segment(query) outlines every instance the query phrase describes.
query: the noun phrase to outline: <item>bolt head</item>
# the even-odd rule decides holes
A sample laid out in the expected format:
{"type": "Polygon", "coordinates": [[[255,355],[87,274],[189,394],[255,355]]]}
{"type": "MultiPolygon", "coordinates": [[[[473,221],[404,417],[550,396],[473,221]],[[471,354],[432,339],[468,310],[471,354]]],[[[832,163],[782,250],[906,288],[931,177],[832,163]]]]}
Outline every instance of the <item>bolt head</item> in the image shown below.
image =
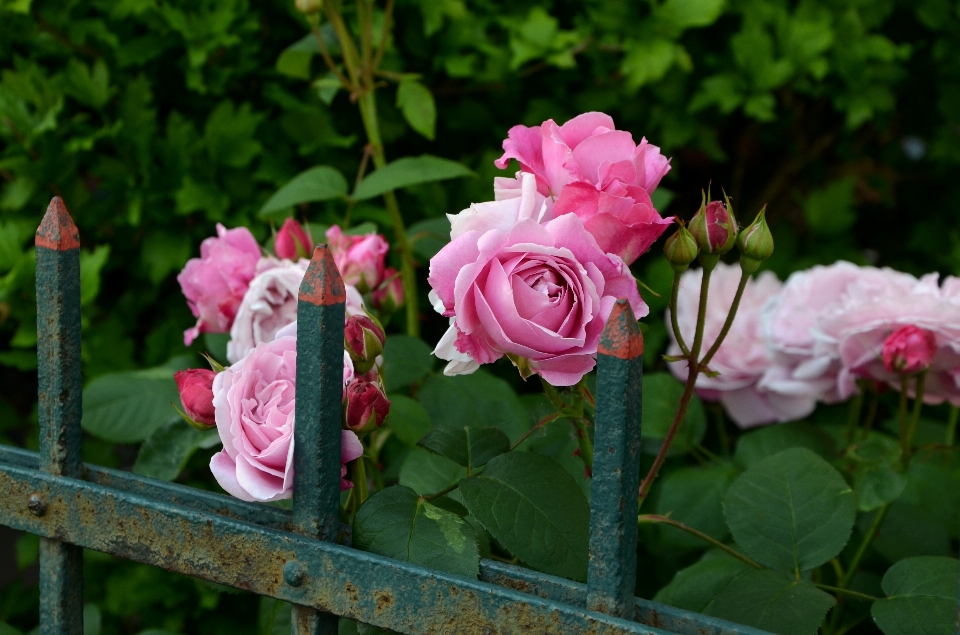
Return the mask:
{"type": "Polygon", "coordinates": [[[37,517],[41,517],[45,514],[47,507],[45,503],[39,494],[35,493],[28,498],[27,506],[30,512],[37,517]]]}
{"type": "Polygon", "coordinates": [[[283,569],[283,576],[286,583],[291,586],[298,587],[302,585],[306,577],[306,573],[303,566],[299,562],[291,561],[286,563],[283,569]]]}

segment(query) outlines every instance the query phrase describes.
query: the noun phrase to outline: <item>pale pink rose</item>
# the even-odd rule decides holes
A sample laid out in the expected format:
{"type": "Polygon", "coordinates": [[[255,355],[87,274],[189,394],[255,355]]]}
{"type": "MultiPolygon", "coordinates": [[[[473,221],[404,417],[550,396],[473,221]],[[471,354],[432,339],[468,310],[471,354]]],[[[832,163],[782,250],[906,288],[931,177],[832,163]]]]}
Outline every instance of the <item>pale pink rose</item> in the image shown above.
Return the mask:
{"type": "MultiPolygon", "coordinates": [[[[710,364],[710,369],[719,373],[715,378],[702,373],[697,378],[697,392],[703,399],[720,401],[738,427],[746,428],[776,421],[790,421],[800,419],[812,412],[816,404],[816,396],[791,394],[760,385],[760,379],[772,371],[774,364],[766,346],[761,323],[761,308],[780,291],[781,284],[772,272],[764,272],[747,283],[739,308],[731,328],[710,364]]],[[[741,275],[740,266],[719,263],[713,271],[709,290],[701,356],[706,353],[717,339],[731,307],[741,275]]],[[[693,342],[696,325],[703,269],[683,273],[678,296],[677,317],[680,330],[688,346],[693,342]]],[[[672,373],[684,382],[688,376],[687,362],[680,361],[669,364],[672,373]]],[[[673,336],[672,329],[668,329],[671,339],[668,355],[680,355],[681,351],[673,336]]]]}
{"type": "Polygon", "coordinates": [[[261,249],[248,229],[240,227],[228,230],[218,223],[216,227],[218,236],[205,239],[200,248],[201,257],[190,259],[177,278],[183,293],[194,316],[198,318],[196,325],[184,332],[185,345],[189,345],[202,333],[225,333],[230,330],[238,308],[250,282],[254,277],[257,264],[261,257],[261,249]]]}
{"type": "MultiPolygon", "coordinates": [[[[211,458],[210,468],[217,481],[229,494],[246,501],[273,501],[292,497],[296,375],[296,326],[292,325],[279,333],[274,341],[259,344],[242,360],[217,374],[213,384],[213,401],[217,429],[224,448],[211,458]]],[[[343,477],[346,473],[346,463],[362,454],[362,447],[352,431],[343,430],[341,442],[341,490],[351,486],[343,477]]],[[[345,383],[347,379],[346,357],[344,372],[345,383]]]]}
{"type": "Polygon", "coordinates": [[[344,283],[365,289],[376,289],[384,277],[385,259],[389,246],[383,236],[373,233],[357,236],[344,234],[339,226],[334,225],[327,230],[326,235],[327,240],[344,283]]]}
{"type": "MultiPolygon", "coordinates": [[[[531,370],[555,386],[573,385],[594,367],[599,336],[617,298],[627,298],[638,319],[649,311],[639,295],[634,277],[620,258],[603,252],[575,215],[565,215],[541,225],[529,217],[519,221],[510,230],[466,231],[448,244],[431,260],[429,281],[444,315],[454,318],[453,349],[480,364],[490,363],[507,354],[529,359],[531,370]]],[[[438,350],[439,357],[456,361],[456,356],[444,356],[444,351],[438,350]]]]}
{"type": "Polygon", "coordinates": [[[455,239],[466,232],[473,231],[481,233],[494,229],[507,232],[521,220],[529,218],[541,224],[553,219],[550,202],[537,191],[535,178],[532,174],[518,173],[515,179],[499,177],[495,180],[495,201],[472,204],[469,208],[455,215],[450,214],[446,215],[451,224],[451,239],[455,239]]]}
{"type": "Polygon", "coordinates": [[[501,169],[506,168],[511,158],[518,159],[523,172],[535,174],[539,193],[553,201],[553,217],[570,213],[577,214],[605,252],[617,254],[629,265],[654,243],[673,220],[660,218],[649,197],[670,168],[669,160],[661,155],[658,147],[650,145],[644,137],[638,146],[629,132],[615,129],[613,119],[604,113],[590,112],[578,116],[559,127],[552,119],[534,127],[518,126],[511,128],[503,145],[504,155],[494,163],[501,169]]]}
{"type": "MultiPolygon", "coordinates": [[[[955,296],[955,281],[947,279],[943,288],[937,284],[937,274],[929,274],[920,279],[904,273],[883,269],[876,278],[864,279],[850,285],[841,304],[825,314],[818,322],[815,331],[818,355],[840,363],[841,368],[837,378],[837,388],[841,398],[846,398],[857,392],[856,379],[865,378],[900,389],[901,373],[886,368],[883,352],[884,344],[892,334],[904,327],[914,327],[932,333],[936,349],[928,361],[924,401],[933,404],[949,401],[960,406],[960,304],[955,296]]],[[[909,383],[910,396],[914,395],[914,381],[909,383]]]]}
{"type": "Polygon", "coordinates": [[[278,331],[297,319],[298,295],[300,285],[310,262],[304,258],[295,263],[288,260],[277,261],[271,258],[262,262],[240,305],[230,332],[230,340],[227,346],[227,358],[233,364],[245,356],[259,343],[272,341],[278,331]]]}

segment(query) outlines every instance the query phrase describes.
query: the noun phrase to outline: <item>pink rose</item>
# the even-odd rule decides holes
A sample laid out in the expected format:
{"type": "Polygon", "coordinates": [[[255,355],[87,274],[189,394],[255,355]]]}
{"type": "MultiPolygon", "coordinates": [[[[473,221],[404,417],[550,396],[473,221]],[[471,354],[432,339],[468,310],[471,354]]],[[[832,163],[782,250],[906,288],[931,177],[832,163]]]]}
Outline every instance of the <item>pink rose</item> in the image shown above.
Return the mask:
{"type": "Polygon", "coordinates": [[[429,281],[436,295],[435,305],[455,321],[445,339],[453,345],[436,353],[439,357],[457,362],[461,354],[480,364],[489,363],[507,354],[528,359],[531,371],[557,386],[573,385],[594,367],[599,336],[617,298],[628,298],[637,318],[649,312],[639,295],[634,277],[619,257],[604,253],[576,215],[565,215],[542,225],[530,218],[521,219],[511,230],[467,231],[450,242],[431,260],[429,281]]]}
{"type": "Polygon", "coordinates": [[[195,422],[209,426],[215,425],[215,413],[213,403],[212,385],[216,374],[212,370],[202,369],[190,369],[177,371],[174,376],[185,413],[195,422]]]}
{"type": "MultiPolygon", "coordinates": [[[[210,468],[217,481],[229,494],[246,501],[272,501],[291,497],[293,484],[294,423],[296,379],[296,326],[292,325],[277,334],[277,338],[270,342],[258,344],[246,357],[217,375],[213,384],[213,401],[217,428],[224,449],[211,458],[210,468]]],[[[359,457],[363,450],[354,433],[345,429],[342,433],[342,464],[359,457]]],[[[348,489],[350,484],[342,479],[340,489],[348,489]]],[[[346,465],[341,466],[341,479],[346,474],[346,465]]],[[[348,375],[346,367],[349,358],[345,358],[344,379],[348,375]]]]}
{"type": "Polygon", "coordinates": [[[310,257],[312,252],[310,239],[303,227],[295,219],[287,218],[275,238],[274,247],[274,253],[279,258],[293,260],[310,257]]]}
{"type": "Polygon", "coordinates": [[[364,290],[377,288],[384,276],[385,257],[389,249],[389,245],[381,235],[374,233],[356,236],[344,234],[338,226],[334,225],[327,230],[326,235],[327,240],[344,283],[357,286],[364,290]]]}
{"type": "Polygon", "coordinates": [[[469,208],[455,215],[447,215],[451,225],[451,239],[455,239],[466,232],[473,231],[482,233],[494,229],[507,232],[521,220],[530,219],[542,224],[553,219],[552,202],[537,191],[535,178],[532,174],[518,173],[515,179],[496,177],[494,187],[495,201],[471,204],[469,208]]]}
{"type": "Polygon", "coordinates": [[[238,308],[251,280],[261,256],[261,249],[247,228],[226,229],[217,223],[217,237],[206,238],[201,244],[201,258],[190,259],[177,278],[193,315],[198,318],[196,325],[184,332],[184,343],[189,346],[200,333],[224,333],[230,330],[238,308]]]}
{"type": "MultiPolygon", "coordinates": [[[[697,380],[697,392],[703,399],[720,401],[738,426],[746,428],[776,421],[793,421],[808,415],[816,406],[816,396],[783,392],[771,387],[760,385],[761,378],[773,371],[774,363],[768,352],[761,325],[761,308],[780,291],[781,284],[772,272],[764,272],[747,283],[737,314],[730,330],[710,364],[710,368],[720,374],[713,378],[701,373],[697,380]]],[[[729,312],[739,282],[741,270],[738,266],[719,263],[712,272],[704,329],[702,353],[706,352],[716,340],[729,312]]],[[[688,345],[692,343],[696,325],[703,269],[683,273],[678,296],[677,317],[681,333],[688,345]]],[[[670,364],[671,372],[684,382],[687,377],[687,362],[681,361],[670,364]]],[[[672,329],[668,329],[672,340],[667,354],[678,355],[682,352],[673,337],[672,329]]]]}
{"type": "Polygon", "coordinates": [[[523,172],[534,174],[540,194],[553,200],[553,216],[571,213],[578,215],[604,251],[617,254],[629,265],[652,245],[673,220],[661,218],[654,208],[649,196],[670,169],[669,160],[661,155],[658,147],[650,145],[644,137],[638,146],[629,132],[616,130],[612,118],[603,113],[591,112],[580,115],[560,126],[551,119],[536,127],[514,126],[503,143],[504,155],[494,163],[501,169],[506,168],[511,158],[518,159],[523,172]]]}
{"type": "Polygon", "coordinates": [[[384,279],[381,283],[380,287],[373,291],[372,298],[375,309],[391,312],[404,304],[404,291],[402,279],[399,272],[393,268],[387,267],[384,271],[384,279]]]}
{"type": "MultiPolygon", "coordinates": [[[[887,369],[884,358],[884,345],[890,336],[904,327],[912,327],[932,333],[935,350],[929,357],[924,398],[925,403],[938,404],[946,400],[960,406],[960,304],[955,296],[956,282],[948,277],[942,289],[937,282],[938,274],[928,274],[919,280],[908,274],[885,269],[878,274],[859,280],[849,286],[841,304],[818,320],[814,334],[817,339],[819,355],[842,366],[837,378],[838,393],[843,399],[857,392],[856,379],[861,377],[900,389],[901,373],[887,369]]],[[[910,382],[910,394],[913,395],[914,382],[910,382]]]]}
{"type": "Polygon", "coordinates": [[[882,350],[882,357],[886,370],[891,373],[912,374],[920,372],[927,369],[936,353],[937,345],[936,335],[931,331],[908,325],[895,330],[885,341],[882,350]]]}
{"type": "Polygon", "coordinates": [[[230,340],[227,346],[227,358],[233,364],[245,356],[259,343],[272,341],[278,331],[296,320],[297,316],[299,286],[310,263],[306,258],[294,263],[288,260],[279,261],[265,258],[258,267],[258,273],[252,281],[240,305],[230,332],[230,340]]]}

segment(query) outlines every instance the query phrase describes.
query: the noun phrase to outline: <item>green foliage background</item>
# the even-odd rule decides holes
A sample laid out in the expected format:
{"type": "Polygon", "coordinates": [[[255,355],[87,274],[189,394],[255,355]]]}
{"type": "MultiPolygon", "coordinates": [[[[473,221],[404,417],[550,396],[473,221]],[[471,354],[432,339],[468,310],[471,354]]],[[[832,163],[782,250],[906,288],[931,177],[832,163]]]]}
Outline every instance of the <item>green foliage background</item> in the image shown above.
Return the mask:
{"type": "MultiPolygon", "coordinates": [[[[427,153],[462,161],[479,177],[422,185],[397,193],[408,226],[491,198],[492,163],[509,126],[565,119],[588,110],[605,110],[624,128],[661,146],[675,166],[658,191],[660,212],[690,218],[708,181],[727,189],[744,220],[766,202],[778,249],[768,266],[780,274],[841,258],[923,272],[960,273],[960,234],[955,206],[960,190],[960,3],[948,0],[539,0],[521,3],[498,0],[399,0],[385,67],[397,73],[417,73],[436,101],[435,131],[427,111],[414,131],[401,111],[419,100],[414,89],[377,91],[387,158],[427,153]]],[[[325,84],[306,81],[326,73],[293,2],[237,0],[0,0],[0,441],[35,448],[36,342],[32,234],[52,194],[63,196],[79,227],[83,244],[84,376],[87,383],[108,372],[183,363],[182,331],[193,322],[174,277],[216,223],[249,226],[263,243],[282,214],[264,220],[256,213],[277,188],[308,167],[331,164],[353,180],[366,142],[355,105],[325,84]]],[[[104,633],[133,633],[148,627],[189,632],[269,632],[241,598],[168,574],[91,555],[88,594],[104,633]]],[[[28,632],[35,624],[35,589],[0,575],[0,618],[28,632]]],[[[87,437],[84,458],[100,464],[131,466],[137,447],[87,437]]],[[[661,292],[669,289],[669,275],[655,249],[634,267],[642,279],[661,292]]],[[[343,202],[300,206],[297,215],[319,224],[343,221],[343,202]]],[[[388,216],[376,198],[354,207],[350,222],[373,222],[390,236],[388,216]]],[[[651,594],[691,559],[682,553],[659,558],[651,594]]],[[[647,331],[648,366],[654,370],[666,331],[652,318],[647,331]]],[[[432,345],[446,327],[444,319],[426,315],[423,338],[432,345]]],[[[209,487],[200,459],[180,479],[209,487]]],[[[25,568],[35,556],[30,540],[20,540],[16,554],[25,568]]],[[[666,301],[646,295],[655,318],[666,301]]]]}

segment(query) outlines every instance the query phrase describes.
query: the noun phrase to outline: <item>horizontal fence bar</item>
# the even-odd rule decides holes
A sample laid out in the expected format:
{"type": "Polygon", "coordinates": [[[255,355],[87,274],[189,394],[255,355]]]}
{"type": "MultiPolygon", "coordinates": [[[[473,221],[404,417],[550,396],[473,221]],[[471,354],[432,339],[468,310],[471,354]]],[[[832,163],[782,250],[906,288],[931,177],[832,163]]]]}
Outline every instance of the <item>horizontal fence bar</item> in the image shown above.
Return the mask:
{"type": "MultiPolygon", "coordinates": [[[[136,475],[129,472],[85,464],[83,472],[87,481],[126,493],[149,498],[155,502],[185,507],[204,513],[211,513],[281,531],[290,531],[292,526],[291,511],[267,505],[246,502],[216,493],[136,475]]],[[[480,566],[480,580],[492,584],[580,608],[586,607],[586,585],[521,567],[482,558],[480,566]]],[[[634,618],[637,622],[679,635],[768,635],[759,630],[640,598],[635,598],[634,618]]],[[[38,453],[0,444],[0,470],[7,466],[36,470],[39,464],[38,453]]],[[[0,525],[6,523],[0,511],[0,525]]]]}
{"type": "Polygon", "coordinates": [[[0,524],[143,563],[413,635],[456,632],[460,635],[500,635],[532,632],[619,635],[666,635],[662,630],[471,579],[467,579],[404,562],[151,499],[75,479],[56,477],[31,469],[0,465],[0,524]],[[43,502],[44,512],[39,516],[27,506],[32,495],[43,502]]]}

